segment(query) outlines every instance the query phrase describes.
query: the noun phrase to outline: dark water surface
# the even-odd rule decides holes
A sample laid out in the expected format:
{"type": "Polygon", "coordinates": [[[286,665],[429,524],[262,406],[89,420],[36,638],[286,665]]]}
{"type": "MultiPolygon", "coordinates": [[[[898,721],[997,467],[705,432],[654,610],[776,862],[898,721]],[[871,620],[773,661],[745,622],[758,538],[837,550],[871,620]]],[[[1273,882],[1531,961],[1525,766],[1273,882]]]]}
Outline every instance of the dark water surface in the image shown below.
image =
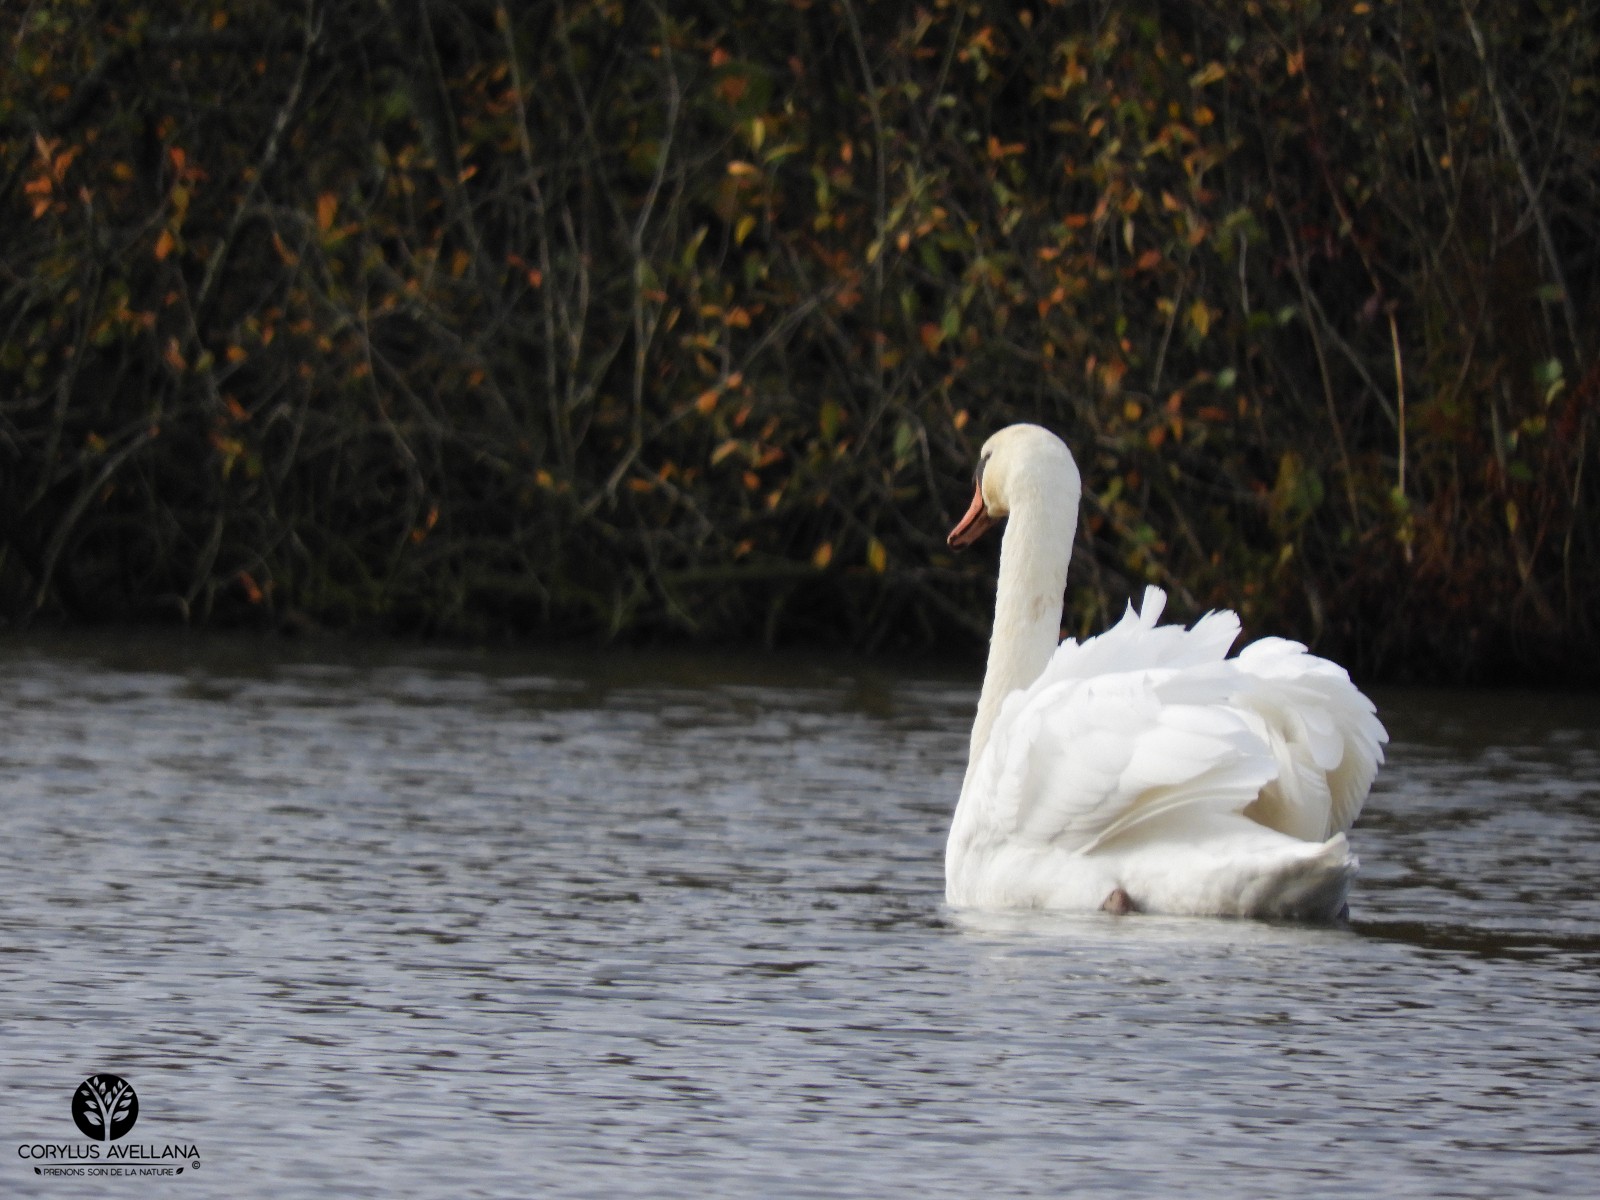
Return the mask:
{"type": "Polygon", "coordinates": [[[1353,840],[1364,862],[1348,930],[1144,917],[960,917],[942,907],[942,840],[959,784],[976,678],[662,657],[567,658],[189,639],[121,643],[111,637],[0,646],[0,1194],[33,1196],[434,1197],[1593,1196],[1600,1190],[1600,705],[1594,696],[1397,691],[1378,695],[1395,744],[1353,840]],[[133,1082],[142,1107],[127,1144],[196,1146],[201,1167],[165,1180],[43,1177],[19,1148],[87,1144],[68,1111],[78,1081],[103,1070],[133,1082]]]}

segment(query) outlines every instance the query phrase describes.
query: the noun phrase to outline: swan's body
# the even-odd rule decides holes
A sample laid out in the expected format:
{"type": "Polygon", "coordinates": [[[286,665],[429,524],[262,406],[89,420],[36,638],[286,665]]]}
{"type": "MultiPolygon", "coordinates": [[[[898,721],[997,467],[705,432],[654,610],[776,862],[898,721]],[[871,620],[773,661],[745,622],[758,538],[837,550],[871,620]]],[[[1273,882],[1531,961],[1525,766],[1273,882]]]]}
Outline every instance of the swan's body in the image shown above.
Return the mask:
{"type": "Polygon", "coordinates": [[[1013,426],[986,443],[972,509],[950,537],[953,545],[965,545],[1001,516],[1010,516],[1003,539],[994,628],[962,792],[953,820],[946,855],[947,898],[953,905],[986,908],[1099,909],[1328,920],[1342,912],[1357,862],[1344,837],[1366,798],[1387,738],[1370,701],[1352,685],[1343,669],[1283,639],[1264,639],[1227,658],[1241,626],[1232,612],[1212,612],[1190,628],[1156,625],[1166,597],[1155,587],[1109,631],[1081,643],[1058,640],[1065,580],[1080,495],[1079,474],[1064,444],[1039,426],[1013,426]]]}

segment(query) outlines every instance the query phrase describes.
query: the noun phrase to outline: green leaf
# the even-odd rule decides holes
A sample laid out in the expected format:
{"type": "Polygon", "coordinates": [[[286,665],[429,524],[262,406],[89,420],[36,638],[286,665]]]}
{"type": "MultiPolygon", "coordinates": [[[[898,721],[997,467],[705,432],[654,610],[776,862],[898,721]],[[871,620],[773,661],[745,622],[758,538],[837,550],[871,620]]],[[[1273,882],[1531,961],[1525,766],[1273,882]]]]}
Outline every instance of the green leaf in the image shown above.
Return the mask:
{"type": "Polygon", "coordinates": [[[842,419],[842,413],[838,403],[830,399],[823,402],[819,414],[819,427],[824,439],[830,443],[836,440],[842,419]]]}
{"type": "Polygon", "coordinates": [[[893,452],[897,469],[903,466],[912,459],[918,440],[917,433],[910,423],[902,421],[896,428],[893,443],[893,452]]]}

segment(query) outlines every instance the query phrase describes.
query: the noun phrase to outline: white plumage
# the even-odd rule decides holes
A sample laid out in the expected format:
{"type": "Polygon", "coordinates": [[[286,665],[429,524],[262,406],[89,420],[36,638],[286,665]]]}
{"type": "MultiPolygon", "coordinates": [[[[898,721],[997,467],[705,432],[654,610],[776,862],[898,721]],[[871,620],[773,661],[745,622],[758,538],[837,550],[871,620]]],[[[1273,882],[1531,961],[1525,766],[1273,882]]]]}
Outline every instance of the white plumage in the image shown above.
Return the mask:
{"type": "Polygon", "coordinates": [[[1369,700],[1354,687],[1343,669],[1282,638],[1264,639],[1227,658],[1241,627],[1232,612],[1212,612],[1189,628],[1157,625],[1166,595],[1155,587],[1111,629],[1081,643],[1070,639],[1055,647],[1065,569],[1078,503],[1077,471],[1060,440],[1038,427],[1016,425],[988,442],[972,511],[951,537],[962,545],[991,521],[1008,514],[990,656],[968,770],[947,847],[947,895],[955,905],[989,908],[1133,909],[1176,913],[1330,919],[1342,911],[1357,862],[1343,835],[1358,814],[1382,757],[1386,735],[1369,700]]]}

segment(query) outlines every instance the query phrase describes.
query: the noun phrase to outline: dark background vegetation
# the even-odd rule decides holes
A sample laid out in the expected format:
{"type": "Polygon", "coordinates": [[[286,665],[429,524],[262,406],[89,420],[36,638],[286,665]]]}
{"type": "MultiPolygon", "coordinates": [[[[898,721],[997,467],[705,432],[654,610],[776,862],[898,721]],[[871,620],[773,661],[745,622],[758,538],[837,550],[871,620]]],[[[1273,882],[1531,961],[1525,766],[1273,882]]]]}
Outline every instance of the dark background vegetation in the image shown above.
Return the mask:
{"type": "Polygon", "coordinates": [[[828,644],[870,649],[973,643],[985,634],[994,554],[951,558],[942,537],[967,501],[976,446],[1005,422],[1035,419],[1069,439],[1086,476],[1083,527],[1068,598],[1069,632],[1092,630],[1149,581],[1171,588],[1176,616],[1235,606],[1250,630],[1294,633],[1371,677],[1594,679],[1600,662],[1600,373],[1600,3],[1446,0],[1441,4],[1106,0],[657,0],[6,0],[0,15],[0,619],[288,624],[480,637],[516,634],[828,644]]]}

